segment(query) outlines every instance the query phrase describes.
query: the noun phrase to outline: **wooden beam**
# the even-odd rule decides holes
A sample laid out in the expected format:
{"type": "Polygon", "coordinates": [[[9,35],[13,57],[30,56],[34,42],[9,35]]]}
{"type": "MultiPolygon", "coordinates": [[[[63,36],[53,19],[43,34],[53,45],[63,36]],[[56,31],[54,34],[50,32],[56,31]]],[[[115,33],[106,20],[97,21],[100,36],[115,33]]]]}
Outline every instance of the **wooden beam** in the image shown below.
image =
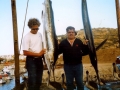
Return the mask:
{"type": "Polygon", "coordinates": [[[116,4],[116,9],[117,21],[118,29],[118,33],[119,45],[119,49],[120,47],[120,6],[119,2],[120,4],[119,0],[115,0],[116,4]]]}
{"type": "Polygon", "coordinates": [[[18,43],[18,36],[17,25],[17,21],[16,8],[16,0],[11,0],[12,14],[13,30],[13,34],[14,44],[14,53],[15,67],[15,90],[19,90],[20,88],[20,81],[19,68],[19,56],[18,43]]]}

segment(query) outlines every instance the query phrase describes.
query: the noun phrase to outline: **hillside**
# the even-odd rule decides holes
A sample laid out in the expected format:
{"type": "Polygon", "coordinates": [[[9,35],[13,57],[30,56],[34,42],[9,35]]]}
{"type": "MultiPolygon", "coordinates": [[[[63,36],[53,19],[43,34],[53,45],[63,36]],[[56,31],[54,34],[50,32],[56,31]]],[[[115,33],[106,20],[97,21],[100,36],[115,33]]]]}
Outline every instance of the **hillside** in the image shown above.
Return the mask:
{"type": "MultiPolygon", "coordinates": [[[[100,43],[106,39],[107,39],[107,40],[103,46],[102,45],[101,49],[111,48],[115,48],[118,47],[118,33],[117,29],[111,28],[96,28],[92,29],[93,36],[95,47],[97,47],[100,43]]],[[[81,39],[85,38],[84,37],[84,30],[83,29],[79,31],[78,30],[77,36],[75,36],[81,39]]]]}
{"type": "MultiPolygon", "coordinates": [[[[100,64],[101,63],[114,63],[116,59],[117,56],[120,56],[120,49],[116,48],[111,48],[109,49],[101,49],[96,52],[97,54],[98,63],[100,64]]],[[[83,59],[83,63],[90,63],[90,60],[88,55],[86,56],[84,56],[83,59]]]]}

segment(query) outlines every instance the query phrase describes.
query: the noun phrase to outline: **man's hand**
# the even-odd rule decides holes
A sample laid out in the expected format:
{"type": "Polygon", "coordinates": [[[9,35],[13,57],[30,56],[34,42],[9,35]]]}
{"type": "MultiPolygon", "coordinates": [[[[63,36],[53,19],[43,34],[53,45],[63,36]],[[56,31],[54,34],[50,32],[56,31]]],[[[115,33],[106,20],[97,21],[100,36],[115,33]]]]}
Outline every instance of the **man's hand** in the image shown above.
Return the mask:
{"type": "Polygon", "coordinates": [[[88,41],[90,40],[85,39],[83,42],[84,45],[88,45],[88,41]]]}
{"type": "Polygon", "coordinates": [[[46,53],[46,49],[43,49],[39,52],[39,56],[41,56],[45,54],[46,53]]]}

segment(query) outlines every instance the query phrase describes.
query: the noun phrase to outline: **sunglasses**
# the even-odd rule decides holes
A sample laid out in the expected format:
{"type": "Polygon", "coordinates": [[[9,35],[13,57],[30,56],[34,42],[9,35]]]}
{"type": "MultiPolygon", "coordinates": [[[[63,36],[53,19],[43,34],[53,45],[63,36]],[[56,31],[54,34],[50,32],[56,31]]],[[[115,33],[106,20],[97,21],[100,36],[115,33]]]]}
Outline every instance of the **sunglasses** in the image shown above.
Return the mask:
{"type": "Polygon", "coordinates": [[[39,28],[34,28],[31,30],[39,30],[39,28]]]}

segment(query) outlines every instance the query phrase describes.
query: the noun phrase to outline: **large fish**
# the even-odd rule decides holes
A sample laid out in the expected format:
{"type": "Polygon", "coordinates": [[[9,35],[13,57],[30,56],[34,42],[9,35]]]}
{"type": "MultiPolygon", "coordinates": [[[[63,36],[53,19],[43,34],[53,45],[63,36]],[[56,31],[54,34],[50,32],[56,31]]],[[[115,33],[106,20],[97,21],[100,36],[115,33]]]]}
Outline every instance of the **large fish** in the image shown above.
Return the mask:
{"type": "MultiPolygon", "coordinates": [[[[58,52],[57,54],[58,50],[57,52],[58,48],[58,43],[56,33],[55,31],[54,18],[52,6],[52,2],[49,0],[44,0],[43,7],[42,15],[43,29],[43,47],[46,48],[46,54],[44,55],[46,64],[47,64],[47,67],[50,73],[51,69],[51,62],[56,61],[58,57],[58,52]]],[[[53,72],[54,74],[54,69],[53,72]]]]}
{"type": "Polygon", "coordinates": [[[88,43],[89,51],[89,55],[91,63],[95,70],[99,84],[100,84],[99,76],[98,71],[97,61],[96,50],[95,49],[93,37],[91,27],[89,19],[87,7],[87,3],[86,0],[82,0],[82,16],[84,28],[86,39],[90,41],[88,43]]]}

